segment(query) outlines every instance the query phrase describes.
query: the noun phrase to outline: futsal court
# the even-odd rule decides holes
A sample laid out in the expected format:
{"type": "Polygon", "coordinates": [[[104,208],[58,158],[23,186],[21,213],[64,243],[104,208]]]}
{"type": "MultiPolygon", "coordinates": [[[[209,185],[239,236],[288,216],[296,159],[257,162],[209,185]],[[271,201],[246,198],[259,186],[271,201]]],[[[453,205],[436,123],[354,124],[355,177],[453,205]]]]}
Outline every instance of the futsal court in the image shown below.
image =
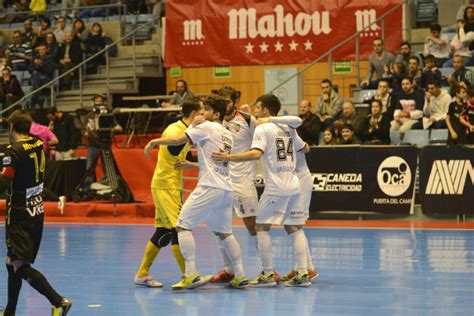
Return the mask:
{"type": "MultiPolygon", "coordinates": [[[[72,299],[74,305],[69,315],[131,315],[324,315],[474,315],[474,235],[471,223],[455,224],[414,225],[408,222],[402,225],[388,224],[404,228],[380,227],[381,222],[356,224],[369,228],[354,227],[346,221],[323,223],[311,221],[313,227],[306,228],[307,238],[320,276],[310,288],[288,288],[281,284],[277,287],[239,290],[225,289],[223,285],[212,284],[194,290],[172,291],[169,287],[180,279],[180,273],[170,249],[162,249],[151,270],[153,275],[166,286],[162,289],[141,288],[133,285],[133,277],[138,267],[147,241],[154,231],[151,224],[72,224],[50,223],[45,226],[43,241],[36,264],[58,291],[72,299]]],[[[203,226],[194,231],[197,243],[197,268],[201,274],[213,274],[221,268],[221,259],[213,235],[203,226]]],[[[51,315],[47,300],[23,282],[17,315],[28,316],[51,315]]],[[[275,227],[272,231],[275,269],[282,275],[294,265],[290,241],[282,229],[275,227]]],[[[253,243],[242,225],[233,229],[241,246],[247,276],[254,277],[259,272],[260,262],[253,243]]],[[[6,302],[6,269],[1,269],[0,301],[3,306],[6,302]]],[[[1,226],[1,241],[4,245],[4,226],[1,226]]]]}

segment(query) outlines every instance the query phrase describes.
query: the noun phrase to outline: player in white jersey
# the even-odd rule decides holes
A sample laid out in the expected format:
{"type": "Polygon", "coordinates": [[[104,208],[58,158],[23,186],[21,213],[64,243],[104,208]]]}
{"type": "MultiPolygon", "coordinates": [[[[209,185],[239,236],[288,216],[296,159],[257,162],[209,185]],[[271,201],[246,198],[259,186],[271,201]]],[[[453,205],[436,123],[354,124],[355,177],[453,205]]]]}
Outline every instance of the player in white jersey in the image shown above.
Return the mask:
{"type": "Polygon", "coordinates": [[[210,229],[218,238],[219,243],[225,250],[231,261],[235,277],[228,285],[234,288],[247,288],[250,282],[244,273],[240,247],[232,233],[232,213],[233,193],[229,171],[229,166],[227,162],[221,163],[216,162],[211,158],[211,154],[216,151],[231,152],[233,145],[233,141],[231,133],[221,125],[226,111],[226,100],[217,95],[210,95],[204,101],[205,110],[204,114],[205,122],[196,126],[187,129],[185,135],[181,135],[158,139],[154,143],[165,145],[179,145],[189,142],[196,146],[198,154],[199,174],[198,182],[196,187],[183,205],[176,226],[180,248],[185,261],[185,273],[180,282],[173,285],[171,289],[191,289],[204,285],[210,281],[213,276],[200,276],[195,267],[195,241],[191,232],[200,222],[205,221],[210,229]]]}
{"type": "MultiPolygon", "coordinates": [[[[250,235],[256,243],[256,233],[255,226],[256,212],[258,204],[258,197],[254,181],[255,179],[255,161],[246,161],[244,162],[230,162],[230,173],[234,195],[233,209],[236,213],[243,221],[250,235]]],[[[234,142],[232,152],[237,153],[248,151],[250,148],[255,128],[255,118],[249,114],[236,109],[236,103],[239,97],[238,93],[233,87],[225,86],[218,91],[218,95],[223,97],[228,101],[226,115],[223,122],[224,127],[231,132],[234,142]]],[[[224,268],[214,275],[211,282],[215,283],[228,282],[234,278],[234,274],[230,260],[222,247],[219,247],[224,261],[224,268]]]]}
{"type": "MultiPolygon", "coordinates": [[[[304,211],[297,209],[297,203],[300,192],[300,185],[295,172],[296,163],[294,141],[297,132],[288,126],[272,123],[267,123],[256,127],[251,149],[246,152],[238,154],[232,154],[217,152],[213,154],[214,161],[245,161],[261,159],[265,177],[265,190],[259,201],[256,220],[256,225],[258,244],[258,251],[262,262],[263,270],[256,279],[250,282],[253,287],[265,287],[276,286],[272,254],[272,242],[269,233],[272,224],[283,224],[285,229],[292,241],[297,265],[297,275],[284,284],[288,286],[311,286],[307,271],[307,247],[302,227],[305,222],[304,211]]],[[[257,99],[256,109],[258,117],[276,116],[281,108],[280,100],[275,95],[263,95],[257,99]]],[[[296,148],[301,151],[304,148],[296,148]]]]}
{"type": "MultiPolygon", "coordinates": [[[[301,194],[299,196],[296,209],[304,211],[304,216],[307,220],[309,217],[309,210],[313,188],[313,179],[310,171],[307,165],[305,155],[309,150],[309,145],[302,140],[300,136],[296,133],[295,141],[294,144],[295,148],[303,148],[302,150],[296,151],[296,167],[295,171],[300,183],[301,194]]],[[[276,117],[272,116],[267,118],[259,118],[256,123],[257,126],[264,123],[270,122],[280,124],[285,124],[295,129],[301,126],[302,122],[301,118],[294,116],[282,116],[276,117]]],[[[307,249],[307,262],[308,276],[310,280],[316,279],[319,275],[314,266],[309,246],[306,239],[307,249]]],[[[281,278],[283,281],[287,281],[293,278],[297,272],[297,266],[295,265],[293,269],[281,278]]]]}

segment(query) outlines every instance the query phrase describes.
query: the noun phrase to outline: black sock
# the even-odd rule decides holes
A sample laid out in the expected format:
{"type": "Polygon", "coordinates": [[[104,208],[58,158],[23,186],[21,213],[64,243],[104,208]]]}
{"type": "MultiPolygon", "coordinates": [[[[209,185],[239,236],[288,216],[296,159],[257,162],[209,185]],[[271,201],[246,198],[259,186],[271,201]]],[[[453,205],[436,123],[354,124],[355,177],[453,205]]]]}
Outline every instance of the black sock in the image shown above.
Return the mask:
{"type": "Polygon", "coordinates": [[[18,274],[14,272],[14,267],[7,264],[8,278],[8,301],[4,313],[5,316],[15,315],[18,299],[22,284],[22,279],[18,274]]]}
{"type": "Polygon", "coordinates": [[[61,306],[62,297],[55,291],[44,276],[38,271],[33,268],[29,265],[24,265],[17,270],[17,273],[25,280],[35,289],[49,300],[51,304],[57,307],[61,306]]]}

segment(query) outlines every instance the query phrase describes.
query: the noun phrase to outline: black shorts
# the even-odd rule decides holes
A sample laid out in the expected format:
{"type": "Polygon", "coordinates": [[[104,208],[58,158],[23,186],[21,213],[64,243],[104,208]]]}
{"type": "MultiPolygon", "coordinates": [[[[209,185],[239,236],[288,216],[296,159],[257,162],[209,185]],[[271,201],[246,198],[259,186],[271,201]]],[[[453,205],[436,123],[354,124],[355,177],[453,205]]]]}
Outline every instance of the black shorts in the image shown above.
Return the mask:
{"type": "Polygon", "coordinates": [[[43,228],[43,220],[38,220],[33,222],[24,222],[9,224],[6,225],[6,232],[7,254],[13,262],[19,260],[34,263],[36,257],[41,243],[43,228]]]}

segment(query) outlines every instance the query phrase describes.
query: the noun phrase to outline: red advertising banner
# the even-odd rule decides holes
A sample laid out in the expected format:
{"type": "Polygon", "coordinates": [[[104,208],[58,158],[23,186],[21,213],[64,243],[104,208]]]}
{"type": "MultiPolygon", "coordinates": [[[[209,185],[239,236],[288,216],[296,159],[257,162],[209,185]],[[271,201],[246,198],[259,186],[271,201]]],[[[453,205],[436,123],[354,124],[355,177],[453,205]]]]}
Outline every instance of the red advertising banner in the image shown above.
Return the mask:
{"type": "MultiPolygon", "coordinates": [[[[259,0],[167,0],[166,5],[166,26],[165,63],[166,67],[177,66],[251,65],[262,64],[286,64],[311,62],[357,31],[361,31],[388,11],[401,2],[400,0],[294,0],[290,1],[276,0],[263,1],[259,0]]],[[[384,18],[383,24],[386,41],[386,49],[396,51],[402,38],[402,6],[384,18]]],[[[373,39],[382,36],[382,23],[379,22],[366,29],[360,36],[360,53],[364,56],[368,56],[372,50],[373,39]]],[[[354,59],[356,47],[354,40],[334,52],[333,60],[343,60],[354,59]]]]}

